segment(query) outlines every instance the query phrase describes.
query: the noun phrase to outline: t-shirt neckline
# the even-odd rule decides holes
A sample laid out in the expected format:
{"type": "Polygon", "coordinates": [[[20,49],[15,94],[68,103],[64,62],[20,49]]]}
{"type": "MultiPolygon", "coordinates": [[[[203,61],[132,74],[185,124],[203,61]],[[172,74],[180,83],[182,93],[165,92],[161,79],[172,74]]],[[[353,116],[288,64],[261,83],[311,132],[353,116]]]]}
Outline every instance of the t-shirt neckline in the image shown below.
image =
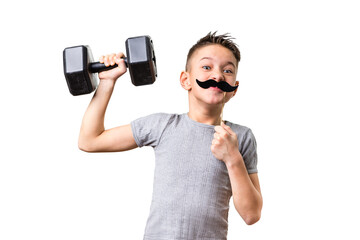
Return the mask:
{"type": "MultiPolygon", "coordinates": [[[[188,116],[188,113],[183,113],[182,115],[184,116],[187,121],[194,125],[195,125],[206,128],[213,129],[214,129],[215,126],[213,125],[206,124],[198,122],[192,119],[188,116]]],[[[226,123],[228,121],[225,121],[225,125],[226,123]]]]}

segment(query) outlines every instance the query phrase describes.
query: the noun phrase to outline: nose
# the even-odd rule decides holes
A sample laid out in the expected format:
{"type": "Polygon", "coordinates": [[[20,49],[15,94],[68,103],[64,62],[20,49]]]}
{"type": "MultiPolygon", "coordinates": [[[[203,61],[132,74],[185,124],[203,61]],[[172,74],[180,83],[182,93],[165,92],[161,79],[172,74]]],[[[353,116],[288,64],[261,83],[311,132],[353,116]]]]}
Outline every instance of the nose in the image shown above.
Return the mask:
{"type": "Polygon", "coordinates": [[[222,71],[220,70],[214,69],[211,74],[211,79],[215,80],[215,81],[219,82],[224,80],[224,76],[222,71]]]}

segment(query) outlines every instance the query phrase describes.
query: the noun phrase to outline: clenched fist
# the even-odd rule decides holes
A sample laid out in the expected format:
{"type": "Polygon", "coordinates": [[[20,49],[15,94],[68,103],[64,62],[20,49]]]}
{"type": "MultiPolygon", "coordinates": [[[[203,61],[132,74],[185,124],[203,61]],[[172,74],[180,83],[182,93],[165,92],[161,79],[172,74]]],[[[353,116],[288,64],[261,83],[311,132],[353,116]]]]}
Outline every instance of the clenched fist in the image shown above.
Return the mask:
{"type": "Polygon", "coordinates": [[[119,52],[121,53],[115,54],[115,53],[103,56],[100,57],[100,63],[104,63],[106,67],[110,66],[114,66],[116,63],[119,67],[109,70],[100,72],[98,76],[99,76],[100,81],[110,81],[115,83],[118,78],[124,74],[127,70],[125,63],[123,58],[125,57],[123,53],[119,52]]]}
{"type": "Polygon", "coordinates": [[[240,155],[238,141],[236,133],[232,131],[232,129],[228,126],[223,123],[222,121],[220,126],[215,126],[215,130],[214,137],[212,141],[211,150],[213,154],[217,159],[222,161],[227,165],[234,163],[234,161],[238,161],[238,156],[240,155]]]}

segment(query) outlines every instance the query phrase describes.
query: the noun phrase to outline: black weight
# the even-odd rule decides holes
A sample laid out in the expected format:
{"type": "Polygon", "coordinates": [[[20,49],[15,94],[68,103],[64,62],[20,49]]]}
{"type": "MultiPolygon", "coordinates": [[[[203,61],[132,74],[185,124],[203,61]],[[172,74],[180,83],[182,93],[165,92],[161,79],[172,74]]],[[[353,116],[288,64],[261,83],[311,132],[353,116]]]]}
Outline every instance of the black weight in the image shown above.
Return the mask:
{"type": "MultiPolygon", "coordinates": [[[[64,72],[70,93],[75,96],[90,93],[96,89],[98,82],[96,75],[94,73],[111,69],[117,67],[117,65],[107,67],[103,64],[99,62],[93,62],[91,50],[89,46],[82,45],[80,46],[70,47],[65,49],[63,53],[64,68],[64,72]]],[[[127,39],[125,44],[126,46],[126,52],[127,58],[125,58],[125,62],[129,70],[132,82],[136,86],[151,84],[155,82],[157,76],[156,61],[152,40],[149,36],[141,36],[127,39]]]]}
{"type": "Polygon", "coordinates": [[[88,68],[89,63],[93,60],[91,51],[88,46],[76,46],[74,47],[66,48],[63,53],[64,71],[65,76],[70,93],[75,96],[90,93],[96,89],[97,85],[97,79],[95,75],[89,73],[88,68]]]}
{"type": "Polygon", "coordinates": [[[141,37],[137,37],[126,39],[126,49],[128,58],[127,60],[129,71],[131,77],[132,83],[136,86],[146,85],[149,84],[153,84],[156,79],[157,75],[156,60],[153,46],[153,42],[149,36],[145,36],[141,37]]]}

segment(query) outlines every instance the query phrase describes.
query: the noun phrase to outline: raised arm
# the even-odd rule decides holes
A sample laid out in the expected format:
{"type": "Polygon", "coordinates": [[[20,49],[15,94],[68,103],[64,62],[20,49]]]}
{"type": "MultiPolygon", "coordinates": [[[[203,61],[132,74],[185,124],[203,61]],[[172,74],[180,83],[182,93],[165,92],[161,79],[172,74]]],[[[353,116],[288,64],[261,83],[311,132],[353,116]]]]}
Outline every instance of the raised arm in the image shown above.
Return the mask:
{"type": "Polygon", "coordinates": [[[124,61],[121,57],[124,57],[123,53],[113,54],[101,57],[100,62],[104,63],[106,66],[118,64],[117,68],[99,73],[100,82],[98,87],[84,115],[79,136],[78,145],[81,150],[88,152],[109,152],[124,151],[136,148],[137,145],[134,139],[130,125],[126,125],[106,130],[105,131],[104,123],[105,113],[115,85],[117,79],[127,71],[124,61]]]}

